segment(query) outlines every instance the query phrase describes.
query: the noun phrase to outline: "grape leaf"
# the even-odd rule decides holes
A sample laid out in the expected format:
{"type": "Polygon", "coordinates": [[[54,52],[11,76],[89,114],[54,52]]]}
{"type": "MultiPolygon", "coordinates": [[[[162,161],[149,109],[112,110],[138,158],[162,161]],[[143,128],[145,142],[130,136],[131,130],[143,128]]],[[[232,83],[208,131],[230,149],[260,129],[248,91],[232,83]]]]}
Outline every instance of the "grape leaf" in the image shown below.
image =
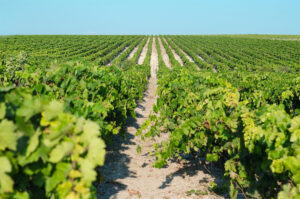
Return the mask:
{"type": "Polygon", "coordinates": [[[218,161],[219,157],[216,153],[209,154],[209,152],[206,156],[207,160],[208,161],[212,162],[213,160],[214,162],[218,161]]]}
{"type": "Polygon", "coordinates": [[[3,120],[2,122],[1,120],[0,127],[1,131],[0,132],[0,150],[5,150],[6,148],[14,150],[16,150],[17,142],[17,138],[18,138],[16,133],[15,132],[16,127],[15,126],[13,122],[7,120],[3,120]]]}
{"type": "Polygon", "coordinates": [[[30,138],[28,147],[26,152],[26,156],[30,155],[37,147],[39,144],[39,137],[41,133],[39,129],[38,129],[36,133],[30,138]]]}
{"type": "Polygon", "coordinates": [[[55,100],[51,102],[50,103],[46,108],[45,111],[45,119],[46,117],[47,121],[49,121],[56,117],[61,113],[62,113],[64,109],[64,105],[58,101],[55,100]]]}
{"type": "Polygon", "coordinates": [[[25,121],[28,121],[31,117],[39,112],[40,112],[41,106],[42,105],[40,100],[38,99],[32,99],[32,96],[28,96],[27,94],[23,102],[21,107],[17,110],[17,116],[20,116],[25,118],[25,121]]]}
{"type": "Polygon", "coordinates": [[[1,120],[5,117],[6,109],[5,103],[0,103],[0,120],[1,120]]]}
{"type": "Polygon", "coordinates": [[[93,163],[96,165],[102,165],[104,164],[105,154],[105,144],[102,139],[97,138],[99,139],[92,139],[90,143],[88,155],[88,159],[93,163]]]}
{"type": "Polygon", "coordinates": [[[55,171],[52,176],[47,178],[46,181],[46,192],[48,193],[52,191],[57,185],[65,180],[69,171],[70,171],[72,167],[70,163],[57,163],[55,171]]]}
{"type": "Polygon", "coordinates": [[[28,192],[18,192],[14,195],[14,199],[30,199],[28,192]]]}
{"type": "Polygon", "coordinates": [[[55,147],[51,152],[50,155],[49,161],[55,163],[56,163],[62,160],[67,154],[71,152],[74,146],[73,142],[65,141],[55,147]]]}
{"type": "Polygon", "coordinates": [[[87,121],[84,126],[83,129],[83,134],[81,136],[83,142],[88,143],[89,143],[91,139],[98,137],[100,135],[99,131],[99,127],[98,124],[95,123],[90,121],[87,121]]]}
{"type": "Polygon", "coordinates": [[[90,161],[88,160],[90,159],[84,159],[80,162],[82,174],[83,176],[83,180],[88,183],[90,183],[96,179],[97,174],[94,169],[95,168],[94,164],[90,161]]]}
{"type": "Polygon", "coordinates": [[[8,192],[12,192],[13,190],[13,181],[10,176],[5,173],[11,172],[11,165],[8,159],[8,158],[2,156],[1,158],[0,156],[0,164],[0,193],[8,192]]]}

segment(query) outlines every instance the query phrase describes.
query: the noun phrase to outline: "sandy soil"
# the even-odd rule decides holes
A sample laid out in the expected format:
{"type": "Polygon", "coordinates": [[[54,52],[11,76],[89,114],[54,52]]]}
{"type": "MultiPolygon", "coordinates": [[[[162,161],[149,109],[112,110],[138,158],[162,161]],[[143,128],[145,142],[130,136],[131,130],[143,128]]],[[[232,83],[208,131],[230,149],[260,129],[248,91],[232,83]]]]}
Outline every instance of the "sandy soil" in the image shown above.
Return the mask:
{"type": "Polygon", "coordinates": [[[158,39],[160,46],[161,51],[163,60],[168,68],[171,68],[171,65],[170,60],[168,54],[167,54],[165,49],[162,43],[160,38],[158,38],[158,39]]]}
{"type": "MultiPolygon", "coordinates": [[[[178,46],[177,46],[180,50],[187,58],[190,62],[195,63],[193,59],[187,54],[178,46]]],[[[175,45],[176,45],[176,44],[175,43],[175,45]]]]}
{"type": "MultiPolygon", "coordinates": [[[[186,53],[178,46],[177,46],[179,49],[186,57],[190,62],[195,63],[193,59],[186,53]]],[[[200,71],[201,69],[201,67],[200,69],[198,65],[196,69],[196,70],[200,71]]],[[[175,43],[175,45],[176,45],[176,44],[175,43]]]]}
{"type": "MultiPolygon", "coordinates": [[[[199,55],[197,55],[199,59],[200,59],[205,62],[207,62],[199,55]]],[[[217,70],[215,66],[214,65],[213,68],[213,72],[215,72],[216,74],[217,70]]]]}
{"type": "Polygon", "coordinates": [[[147,53],[149,43],[150,39],[150,37],[149,37],[142,51],[138,60],[138,64],[140,65],[143,64],[144,61],[147,53]]]}
{"type": "MultiPolygon", "coordinates": [[[[205,62],[207,62],[199,55],[197,55],[199,59],[200,59],[205,62]]],[[[217,70],[215,66],[214,65],[213,68],[213,72],[215,72],[216,74],[217,70]]]]}
{"type": "MultiPolygon", "coordinates": [[[[132,51],[129,55],[127,59],[129,60],[133,58],[133,57],[137,51],[139,47],[139,45],[140,45],[142,44],[138,44],[132,51]]],[[[142,42],[143,42],[143,41],[142,40],[142,42]]]]}
{"type": "Polygon", "coordinates": [[[182,59],[180,57],[175,51],[168,43],[166,39],[164,37],[164,40],[168,46],[171,50],[175,58],[180,64],[182,67],[184,65],[182,59]]]}
{"type": "Polygon", "coordinates": [[[117,56],[111,60],[108,64],[108,66],[111,66],[114,60],[119,56],[125,51],[129,48],[127,47],[126,47],[118,54],[117,55],[117,56]]]}
{"type": "Polygon", "coordinates": [[[200,59],[205,62],[207,62],[199,55],[197,55],[199,59],[200,59]]]}
{"type": "MultiPolygon", "coordinates": [[[[157,88],[157,80],[156,73],[158,69],[158,57],[154,39],[152,46],[151,65],[151,75],[149,82],[148,89],[145,91],[143,100],[137,103],[136,114],[138,118],[129,118],[127,122],[126,133],[126,142],[119,137],[115,137],[114,144],[108,147],[107,152],[105,166],[99,169],[103,175],[103,179],[102,183],[98,185],[99,194],[98,198],[111,199],[132,199],[136,198],[149,199],[172,199],[199,198],[201,197],[194,195],[187,196],[186,192],[192,189],[206,191],[208,188],[208,183],[215,180],[215,176],[221,176],[220,172],[216,170],[212,170],[208,171],[205,164],[200,164],[199,160],[186,162],[182,161],[181,162],[175,161],[169,162],[169,166],[161,169],[153,168],[152,165],[156,159],[149,153],[153,151],[152,146],[156,141],[143,141],[138,137],[134,136],[138,129],[147,118],[152,111],[153,104],[156,102],[156,97],[155,92],[157,88]],[[136,151],[137,144],[143,147],[140,155],[136,151]]],[[[212,194],[207,194],[200,198],[205,199],[210,198],[215,199],[223,197],[212,194]]],[[[158,142],[167,138],[167,134],[157,140],[158,142]]]]}

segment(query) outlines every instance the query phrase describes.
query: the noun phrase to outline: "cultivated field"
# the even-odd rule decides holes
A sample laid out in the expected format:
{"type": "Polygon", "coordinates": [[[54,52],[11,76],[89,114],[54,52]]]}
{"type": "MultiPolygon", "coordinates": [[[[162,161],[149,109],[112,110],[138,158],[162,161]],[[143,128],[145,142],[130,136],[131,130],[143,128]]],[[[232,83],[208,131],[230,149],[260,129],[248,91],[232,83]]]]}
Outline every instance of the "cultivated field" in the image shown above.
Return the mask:
{"type": "Polygon", "coordinates": [[[171,198],[299,198],[300,194],[300,36],[260,35],[211,35],[143,36],[139,35],[99,36],[61,36],[0,36],[0,198],[65,198],[69,199],[90,198],[171,198]]]}

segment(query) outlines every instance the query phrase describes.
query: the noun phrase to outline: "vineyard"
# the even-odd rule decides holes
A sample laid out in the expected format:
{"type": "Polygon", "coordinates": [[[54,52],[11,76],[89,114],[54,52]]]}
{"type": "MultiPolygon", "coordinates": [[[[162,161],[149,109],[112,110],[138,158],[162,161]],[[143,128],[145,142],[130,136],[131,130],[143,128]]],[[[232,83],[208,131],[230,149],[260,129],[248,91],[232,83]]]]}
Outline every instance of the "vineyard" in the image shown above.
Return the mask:
{"type": "Polygon", "coordinates": [[[111,35],[88,36],[80,35],[42,36],[20,36],[0,36],[0,198],[7,199],[52,198],[82,199],[97,198],[277,198],[300,198],[300,42],[298,36],[291,36],[253,35],[192,35],[188,36],[178,35],[167,36],[111,35]],[[200,179],[196,175],[178,179],[175,177],[188,174],[171,169],[192,164],[194,173],[204,171],[210,180],[200,179]],[[181,184],[173,187],[170,175],[181,184]],[[152,173],[156,173],[158,177],[151,179],[152,173]],[[212,175],[215,169],[219,175],[212,175]]]}

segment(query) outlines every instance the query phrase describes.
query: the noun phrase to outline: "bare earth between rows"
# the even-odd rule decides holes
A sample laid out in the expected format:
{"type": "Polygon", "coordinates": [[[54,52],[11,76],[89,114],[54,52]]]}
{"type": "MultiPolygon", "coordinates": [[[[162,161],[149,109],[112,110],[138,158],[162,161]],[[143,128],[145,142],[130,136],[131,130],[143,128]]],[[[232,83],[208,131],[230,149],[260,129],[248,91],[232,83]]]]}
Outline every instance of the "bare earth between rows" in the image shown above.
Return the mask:
{"type": "Polygon", "coordinates": [[[138,60],[138,64],[141,65],[144,61],[146,57],[148,47],[150,39],[149,37],[142,51],[138,60]]]}
{"type": "MultiPolygon", "coordinates": [[[[151,167],[156,158],[150,155],[154,141],[144,141],[134,135],[138,129],[148,117],[151,112],[156,100],[157,79],[156,75],[158,68],[158,56],[154,38],[152,45],[151,60],[151,75],[148,87],[144,94],[143,100],[138,103],[135,111],[138,118],[129,118],[127,122],[126,138],[125,142],[121,137],[116,137],[113,141],[113,145],[108,147],[107,152],[105,166],[100,169],[100,173],[104,173],[102,183],[98,186],[99,192],[99,198],[110,199],[130,199],[134,198],[157,199],[166,199],[199,198],[199,196],[193,195],[187,195],[186,192],[192,190],[200,190],[204,192],[208,189],[209,183],[216,180],[221,174],[216,170],[207,170],[204,165],[194,161],[184,162],[171,162],[164,168],[160,169],[151,167]],[[142,146],[142,151],[139,155],[136,150],[137,145],[142,146]]],[[[208,194],[201,198],[223,198],[218,195],[208,194]]],[[[167,139],[167,135],[159,138],[158,142],[167,139]]]]}
{"type": "Polygon", "coordinates": [[[171,50],[174,56],[174,57],[178,62],[182,67],[184,65],[183,62],[180,57],[175,51],[169,44],[167,40],[164,38],[163,38],[165,42],[171,50]]]}

